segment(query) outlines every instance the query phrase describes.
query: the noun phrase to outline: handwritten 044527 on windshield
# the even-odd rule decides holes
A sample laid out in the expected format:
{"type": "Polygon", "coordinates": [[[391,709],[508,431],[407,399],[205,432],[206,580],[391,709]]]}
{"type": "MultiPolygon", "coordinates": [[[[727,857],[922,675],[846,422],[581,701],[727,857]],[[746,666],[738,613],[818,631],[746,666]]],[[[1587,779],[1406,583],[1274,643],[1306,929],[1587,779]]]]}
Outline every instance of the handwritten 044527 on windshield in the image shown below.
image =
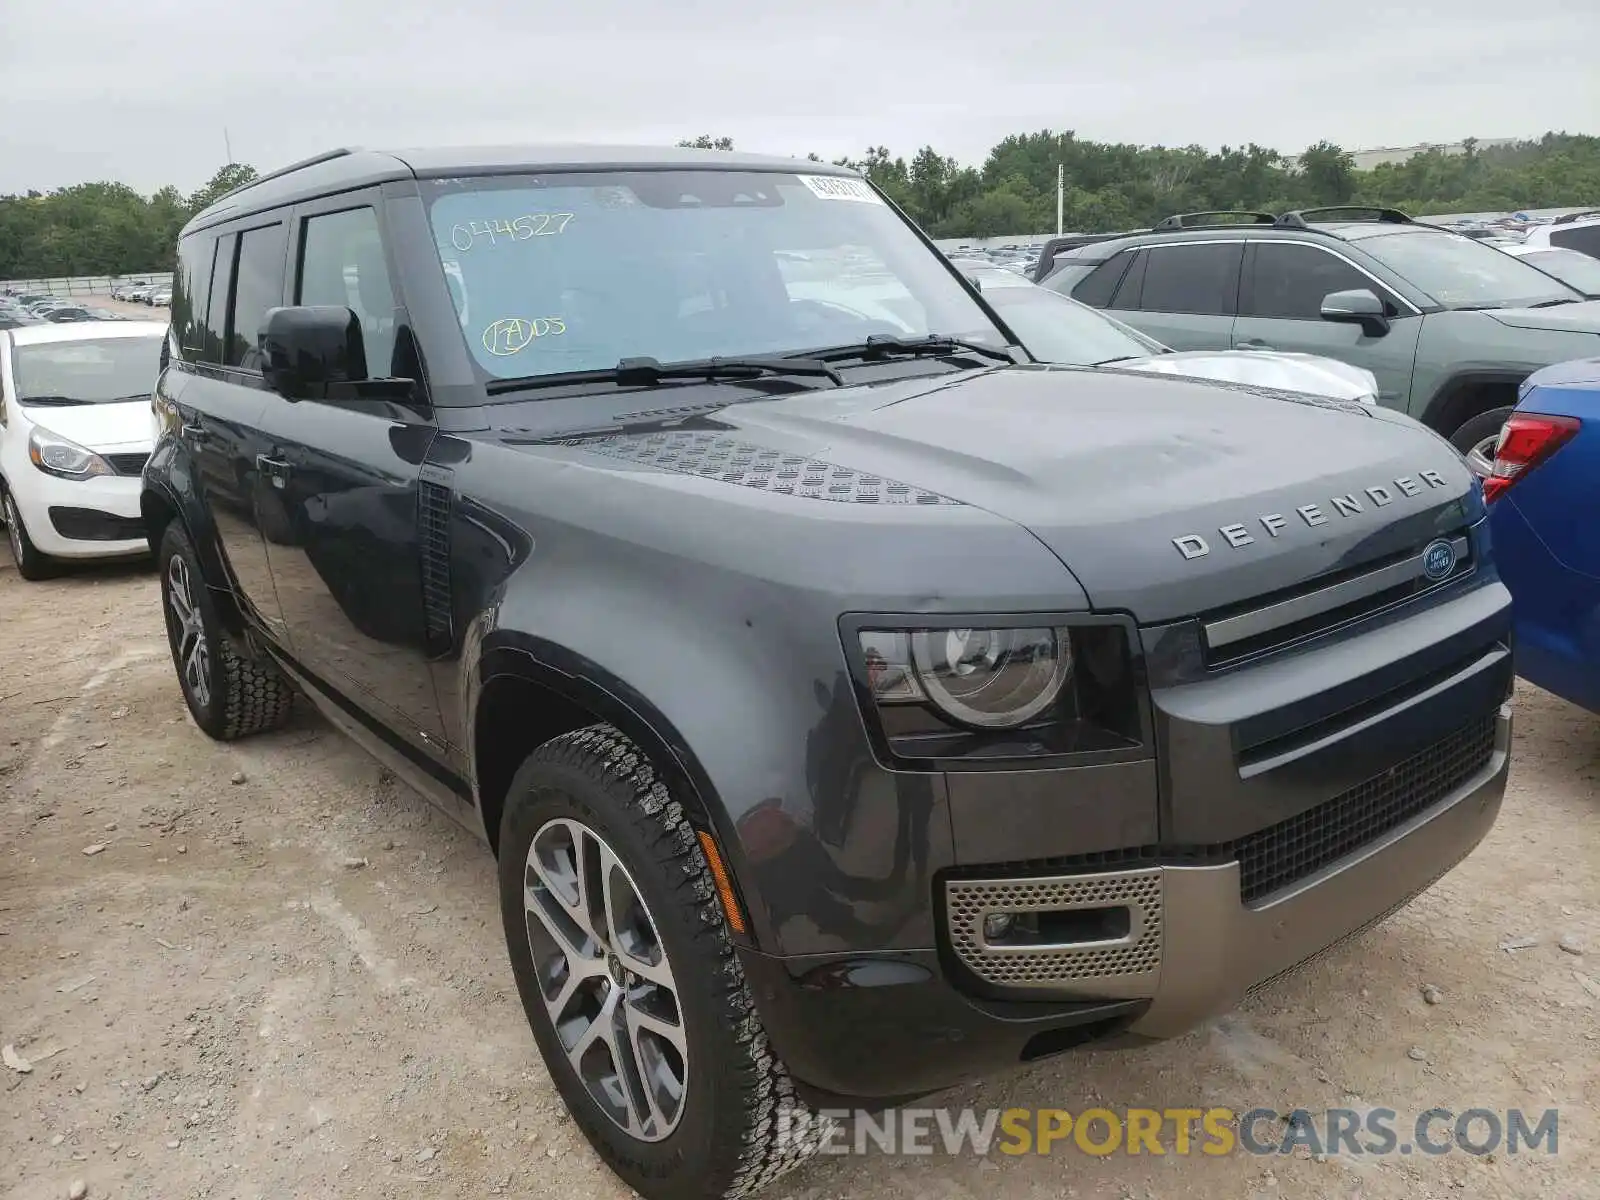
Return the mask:
{"type": "Polygon", "coordinates": [[[473,221],[453,225],[450,234],[451,243],[458,252],[470,251],[487,240],[490,245],[498,245],[503,241],[526,241],[536,237],[555,236],[564,232],[576,214],[569,212],[528,213],[509,220],[501,218],[490,221],[473,221]]]}

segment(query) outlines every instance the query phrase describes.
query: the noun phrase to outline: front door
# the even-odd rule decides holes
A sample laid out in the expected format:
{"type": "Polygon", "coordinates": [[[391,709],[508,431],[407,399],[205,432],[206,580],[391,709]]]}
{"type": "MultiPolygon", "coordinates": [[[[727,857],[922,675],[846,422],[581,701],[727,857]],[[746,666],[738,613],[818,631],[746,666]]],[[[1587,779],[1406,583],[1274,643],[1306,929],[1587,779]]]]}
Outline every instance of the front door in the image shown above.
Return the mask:
{"type": "Polygon", "coordinates": [[[1321,355],[1371,370],[1378,381],[1380,404],[1406,412],[1422,318],[1413,308],[1348,260],[1321,247],[1286,241],[1251,242],[1233,335],[1234,348],[1246,350],[1281,350],[1321,355]],[[1387,332],[1368,331],[1359,325],[1326,321],[1321,316],[1322,301],[1329,293],[1355,289],[1371,290],[1383,300],[1391,319],[1387,332]]]}
{"type": "MultiPolygon", "coordinates": [[[[294,655],[303,666],[414,744],[437,757],[445,753],[445,737],[429,665],[424,613],[419,514],[419,470],[436,431],[425,410],[386,400],[357,399],[292,401],[273,395],[262,420],[271,448],[259,459],[278,517],[267,539],[267,552],[294,655]]],[[[348,307],[360,321],[369,376],[393,376],[397,308],[383,247],[375,198],[348,195],[297,210],[294,235],[298,249],[291,304],[348,307]]]]}

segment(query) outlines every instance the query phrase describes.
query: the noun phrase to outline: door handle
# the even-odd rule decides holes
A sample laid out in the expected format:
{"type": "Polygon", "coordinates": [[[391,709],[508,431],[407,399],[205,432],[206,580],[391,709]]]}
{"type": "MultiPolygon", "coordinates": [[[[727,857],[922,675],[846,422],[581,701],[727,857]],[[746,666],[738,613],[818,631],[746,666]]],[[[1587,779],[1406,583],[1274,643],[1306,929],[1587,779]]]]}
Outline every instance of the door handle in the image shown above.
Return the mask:
{"type": "Polygon", "coordinates": [[[280,489],[284,487],[288,478],[292,471],[292,465],[287,461],[273,458],[267,455],[256,455],[256,464],[259,471],[272,480],[273,486],[280,489]]]}
{"type": "Polygon", "coordinates": [[[1244,339],[1235,343],[1235,349],[1248,350],[1269,351],[1275,349],[1273,346],[1259,339],[1244,339]]]}
{"type": "Polygon", "coordinates": [[[180,435],[183,440],[198,444],[207,441],[208,434],[202,425],[196,421],[180,424],[180,435]]]}

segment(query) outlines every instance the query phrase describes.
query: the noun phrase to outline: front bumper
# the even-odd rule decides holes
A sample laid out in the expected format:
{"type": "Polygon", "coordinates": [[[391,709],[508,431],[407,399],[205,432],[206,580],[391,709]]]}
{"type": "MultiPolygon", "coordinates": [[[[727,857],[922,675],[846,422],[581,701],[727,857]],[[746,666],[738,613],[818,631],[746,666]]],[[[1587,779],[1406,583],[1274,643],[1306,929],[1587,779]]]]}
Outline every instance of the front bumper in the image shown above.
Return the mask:
{"type": "Polygon", "coordinates": [[[40,552],[51,557],[72,559],[145,555],[150,551],[143,532],[140,504],[141,478],[137,475],[100,476],[85,480],[67,480],[33,470],[25,482],[14,489],[13,496],[31,540],[40,552]]]}
{"type": "Polygon", "coordinates": [[[1461,861],[1486,835],[1498,815],[1507,779],[1512,720],[1508,705],[1494,716],[1493,751],[1482,768],[1423,810],[1302,878],[1257,900],[1242,900],[1240,863],[1169,865],[1057,875],[961,881],[959,893],[947,891],[951,951],[778,959],[745,950],[743,962],[775,1049],[812,1098],[899,1100],[951,1086],[998,1068],[1107,1038],[1150,1040],[1173,1037],[1235,1006],[1249,992],[1385,919],[1461,861]],[[1086,906],[1127,906],[1132,915],[1122,936],[1070,947],[1028,948],[1002,971],[961,939],[988,911],[1016,910],[1030,899],[1060,909],[1064,896],[1075,896],[1086,906]]]}

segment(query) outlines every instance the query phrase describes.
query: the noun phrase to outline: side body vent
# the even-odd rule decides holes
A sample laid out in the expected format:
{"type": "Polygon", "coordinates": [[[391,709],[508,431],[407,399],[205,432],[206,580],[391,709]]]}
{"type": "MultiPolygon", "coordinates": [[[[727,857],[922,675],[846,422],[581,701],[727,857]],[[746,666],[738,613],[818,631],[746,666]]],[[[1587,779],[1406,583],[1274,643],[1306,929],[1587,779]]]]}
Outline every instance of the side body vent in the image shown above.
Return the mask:
{"type": "Polygon", "coordinates": [[[452,473],[446,469],[425,463],[421,468],[419,486],[419,533],[425,633],[431,654],[445,653],[454,643],[453,614],[450,565],[450,531],[454,497],[452,473]]]}

